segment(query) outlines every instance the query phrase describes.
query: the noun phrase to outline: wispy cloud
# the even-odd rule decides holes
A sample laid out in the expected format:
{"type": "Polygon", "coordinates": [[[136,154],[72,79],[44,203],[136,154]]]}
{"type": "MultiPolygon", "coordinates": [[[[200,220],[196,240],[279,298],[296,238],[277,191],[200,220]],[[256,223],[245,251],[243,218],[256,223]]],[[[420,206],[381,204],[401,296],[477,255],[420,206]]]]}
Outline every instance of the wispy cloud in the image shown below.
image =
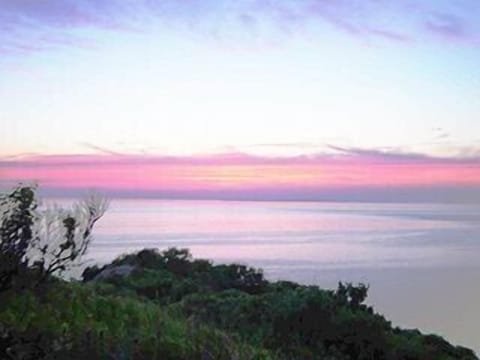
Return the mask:
{"type": "Polygon", "coordinates": [[[446,139],[450,137],[450,133],[441,128],[434,128],[433,131],[434,131],[434,135],[433,140],[442,140],[446,139]]]}
{"type": "Polygon", "coordinates": [[[317,23],[329,24],[338,30],[356,37],[378,39],[396,42],[415,41],[422,32],[444,40],[467,40],[478,39],[480,32],[478,21],[480,14],[480,3],[474,0],[464,1],[468,6],[448,6],[443,2],[384,2],[369,0],[359,2],[342,0],[336,1],[312,0],[284,1],[219,1],[147,0],[127,1],[113,0],[109,1],[89,0],[80,1],[66,0],[0,0],[0,52],[26,52],[37,51],[57,46],[93,46],[94,39],[86,35],[82,30],[127,31],[145,29],[148,25],[159,21],[169,25],[176,24],[195,32],[217,37],[228,36],[233,30],[246,32],[251,36],[257,36],[264,27],[272,27],[287,33],[295,33],[317,23]]]}
{"type": "Polygon", "coordinates": [[[101,154],[106,154],[118,156],[122,155],[121,153],[110,149],[86,142],[84,142],[79,145],[81,145],[92,150],[101,154]]]}
{"type": "Polygon", "coordinates": [[[425,23],[426,28],[437,35],[453,39],[463,38],[467,35],[464,23],[459,18],[451,14],[433,13],[431,19],[428,19],[425,23]]]}

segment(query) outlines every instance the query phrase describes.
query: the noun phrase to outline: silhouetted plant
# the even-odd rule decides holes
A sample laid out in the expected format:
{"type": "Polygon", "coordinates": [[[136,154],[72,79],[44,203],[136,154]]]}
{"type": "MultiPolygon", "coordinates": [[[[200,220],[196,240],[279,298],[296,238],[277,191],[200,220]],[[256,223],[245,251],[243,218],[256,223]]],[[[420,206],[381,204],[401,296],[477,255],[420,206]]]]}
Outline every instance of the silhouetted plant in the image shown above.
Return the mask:
{"type": "Polygon", "coordinates": [[[33,243],[28,255],[31,262],[42,269],[43,276],[48,276],[54,274],[58,275],[78,264],[78,262],[86,252],[91,241],[93,228],[96,223],[104,214],[108,206],[108,202],[102,197],[96,194],[92,194],[80,202],[75,204],[72,209],[64,209],[57,207],[53,207],[47,208],[41,212],[38,220],[34,224],[37,237],[33,243]]]}
{"type": "Polygon", "coordinates": [[[358,309],[362,303],[367,299],[369,286],[361,283],[356,286],[352,285],[352,283],[348,283],[344,284],[341,282],[339,282],[335,295],[338,302],[344,305],[348,305],[354,309],[358,309]]]}
{"type": "Polygon", "coordinates": [[[33,237],[32,228],[34,221],[37,204],[35,197],[35,189],[31,187],[18,186],[11,193],[0,196],[0,291],[12,287],[15,278],[25,271],[28,261],[26,257],[27,251],[31,243],[33,237]]]}
{"type": "Polygon", "coordinates": [[[108,204],[105,199],[97,195],[92,195],[69,209],[65,209],[55,206],[39,208],[36,193],[36,187],[20,185],[9,193],[0,196],[0,291],[10,288],[15,284],[25,285],[25,279],[41,282],[51,275],[60,275],[65,271],[76,265],[78,261],[86,252],[91,240],[93,227],[105,212],[108,204]]]}

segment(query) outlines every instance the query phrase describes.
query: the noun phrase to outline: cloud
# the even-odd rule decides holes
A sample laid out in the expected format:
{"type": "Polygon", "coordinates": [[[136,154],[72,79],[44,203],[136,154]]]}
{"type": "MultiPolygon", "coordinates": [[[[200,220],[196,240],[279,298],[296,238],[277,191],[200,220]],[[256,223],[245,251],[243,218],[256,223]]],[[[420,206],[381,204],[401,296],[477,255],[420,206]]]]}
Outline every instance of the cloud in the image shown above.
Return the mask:
{"type": "Polygon", "coordinates": [[[130,2],[116,1],[103,1],[87,0],[83,1],[63,0],[47,0],[43,1],[29,0],[18,0],[14,1],[6,0],[1,0],[0,2],[2,25],[3,29],[13,29],[16,25],[21,25],[25,27],[46,26],[57,28],[64,28],[87,27],[91,26],[109,28],[118,28],[123,21],[119,22],[119,16],[134,8],[126,5],[130,2]]]}
{"type": "Polygon", "coordinates": [[[432,15],[431,19],[426,20],[425,27],[431,32],[438,36],[450,39],[462,39],[468,36],[465,26],[461,19],[451,14],[446,14],[436,13],[432,15]]]}
{"type": "Polygon", "coordinates": [[[418,40],[422,30],[441,40],[478,39],[480,31],[478,21],[480,14],[480,3],[473,1],[464,1],[468,6],[449,6],[439,2],[388,2],[369,0],[359,2],[343,0],[333,1],[320,0],[272,1],[241,0],[237,1],[191,0],[142,0],[130,1],[112,0],[108,1],[92,0],[75,1],[71,0],[0,0],[0,51],[4,53],[33,52],[61,46],[93,46],[96,37],[86,35],[83,30],[120,31],[135,31],[148,29],[149,25],[159,22],[167,26],[179,26],[191,31],[213,37],[228,37],[237,30],[247,38],[261,36],[262,29],[268,28],[291,34],[317,24],[327,24],[340,31],[364,39],[380,39],[391,42],[406,42],[418,40]]]}
{"type": "Polygon", "coordinates": [[[329,148],[343,155],[343,157],[347,157],[355,159],[361,159],[375,162],[416,164],[460,164],[480,166],[480,158],[477,153],[470,152],[468,154],[464,152],[460,155],[447,157],[436,157],[425,154],[412,152],[401,151],[394,149],[370,149],[350,147],[344,147],[333,145],[328,145],[329,148]]]}
{"type": "Polygon", "coordinates": [[[442,140],[446,139],[450,137],[450,133],[441,128],[435,128],[433,129],[434,135],[433,140],[442,140]]]}
{"type": "Polygon", "coordinates": [[[398,33],[386,30],[378,29],[365,29],[366,33],[367,33],[371,35],[383,38],[390,41],[401,42],[407,42],[411,41],[411,37],[405,34],[398,33]]]}
{"type": "Polygon", "coordinates": [[[466,157],[444,158],[412,153],[389,151],[378,149],[360,149],[331,146],[331,153],[285,157],[254,156],[242,153],[232,153],[192,156],[152,156],[105,153],[86,155],[40,155],[15,159],[4,159],[0,161],[2,184],[36,180],[49,194],[70,194],[93,188],[118,196],[181,198],[203,198],[277,200],[348,200],[397,201],[427,199],[440,195],[439,199],[454,199],[457,193],[459,199],[478,199],[480,187],[480,157],[466,157]]]}
{"type": "MultiPolygon", "coordinates": [[[[53,167],[60,167],[72,165],[79,166],[93,166],[101,164],[108,165],[162,165],[211,166],[276,165],[317,165],[343,163],[378,163],[419,165],[424,164],[462,164],[475,166],[480,165],[480,149],[476,147],[461,148],[458,156],[443,157],[404,151],[393,148],[362,148],[342,146],[328,144],[323,146],[324,151],[292,156],[265,156],[233,151],[220,153],[191,155],[187,156],[159,155],[134,154],[118,152],[88,143],[83,143],[83,145],[98,152],[98,154],[43,155],[39,153],[29,153],[0,158],[0,166],[40,167],[44,166],[53,167]]],[[[320,146],[314,143],[276,143],[274,144],[258,144],[253,146],[289,146],[298,147],[310,145],[315,148],[320,146]]]]}
{"type": "Polygon", "coordinates": [[[85,30],[98,30],[125,31],[133,29],[133,23],[128,15],[129,9],[136,13],[137,9],[132,2],[87,0],[83,1],[63,0],[46,0],[42,1],[30,0],[0,0],[0,53],[7,54],[12,54],[37,52],[59,47],[85,47],[92,48],[95,44],[94,38],[81,34],[85,30]]]}
{"type": "Polygon", "coordinates": [[[87,148],[91,149],[97,152],[102,154],[106,154],[118,156],[122,155],[121,153],[116,151],[112,150],[102,147],[86,142],[84,142],[80,144],[87,148]]]}

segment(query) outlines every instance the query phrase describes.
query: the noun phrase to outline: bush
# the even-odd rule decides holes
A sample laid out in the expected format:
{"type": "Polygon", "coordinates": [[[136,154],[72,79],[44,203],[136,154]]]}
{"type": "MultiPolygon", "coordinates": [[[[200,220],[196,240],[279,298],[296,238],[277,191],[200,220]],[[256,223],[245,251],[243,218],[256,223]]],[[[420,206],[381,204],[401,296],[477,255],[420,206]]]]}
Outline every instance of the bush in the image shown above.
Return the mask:
{"type": "Polygon", "coordinates": [[[161,253],[154,250],[127,255],[113,262],[118,265],[131,264],[139,270],[132,275],[110,281],[119,289],[131,289],[137,294],[153,299],[182,313],[193,322],[219,328],[255,348],[266,349],[277,358],[294,359],[383,359],[391,360],[458,359],[476,359],[474,353],[467,349],[453,346],[439,337],[426,336],[417,331],[409,331],[392,328],[391,323],[365,303],[368,293],[368,286],[363,284],[340,283],[335,291],[319,289],[315,286],[304,286],[290,282],[268,283],[260,271],[239,264],[223,265],[214,265],[207,261],[193,260],[187,250],[170,249],[161,253]]]}
{"type": "Polygon", "coordinates": [[[35,216],[35,212],[37,205],[33,188],[25,187],[18,187],[9,194],[0,196],[0,291],[6,290],[14,285],[15,281],[20,275],[24,274],[28,264],[27,251],[31,245],[33,237],[32,228],[35,216]]]}
{"type": "MultiPolygon", "coordinates": [[[[0,344],[5,353],[16,354],[18,359],[174,359],[259,359],[268,352],[240,343],[237,339],[211,327],[189,321],[180,314],[167,310],[163,310],[155,304],[128,296],[104,295],[99,292],[96,287],[70,283],[60,283],[50,286],[42,298],[32,291],[28,290],[20,294],[10,291],[5,292],[1,302],[0,313],[0,344]],[[18,355],[19,350],[25,352],[24,357],[18,355]]],[[[0,352],[0,358],[10,358],[4,355],[0,352]]]]}
{"type": "Polygon", "coordinates": [[[9,193],[0,196],[0,292],[13,287],[28,287],[46,280],[53,275],[60,275],[75,265],[85,253],[92,238],[92,231],[95,224],[104,213],[107,207],[107,201],[98,196],[92,195],[68,210],[57,207],[46,207],[39,209],[36,194],[36,188],[29,186],[19,186],[9,193]]]}

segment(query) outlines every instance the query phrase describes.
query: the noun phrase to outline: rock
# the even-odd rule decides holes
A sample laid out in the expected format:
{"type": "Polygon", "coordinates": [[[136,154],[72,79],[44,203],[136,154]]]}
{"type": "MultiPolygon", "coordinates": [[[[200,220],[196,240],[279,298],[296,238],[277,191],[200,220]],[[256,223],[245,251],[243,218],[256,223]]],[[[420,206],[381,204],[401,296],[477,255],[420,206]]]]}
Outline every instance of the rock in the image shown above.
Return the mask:
{"type": "Polygon", "coordinates": [[[113,266],[104,268],[102,271],[93,278],[93,281],[97,281],[106,280],[116,277],[123,277],[131,275],[136,269],[136,267],[135,266],[127,265],[120,265],[118,266],[113,266]]]}

